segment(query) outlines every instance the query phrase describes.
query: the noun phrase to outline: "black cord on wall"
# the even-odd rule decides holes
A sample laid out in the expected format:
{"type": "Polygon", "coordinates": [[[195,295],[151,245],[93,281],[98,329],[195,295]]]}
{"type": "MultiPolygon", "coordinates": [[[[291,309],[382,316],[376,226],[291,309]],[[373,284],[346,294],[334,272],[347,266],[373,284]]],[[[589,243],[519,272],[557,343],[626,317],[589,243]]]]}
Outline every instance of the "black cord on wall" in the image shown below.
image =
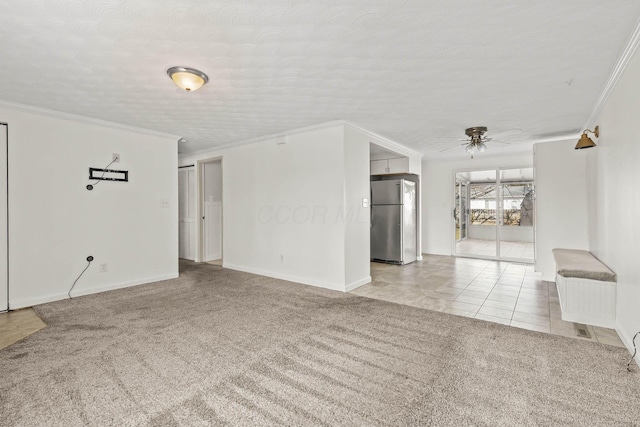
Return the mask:
{"type": "Polygon", "coordinates": [[[92,256],[88,256],[86,259],[88,263],[87,265],[84,269],[74,281],[72,286],[68,292],[69,299],[72,299],[71,294],[71,292],[80,278],[81,278],[84,273],[89,267],[94,259],[94,257],[92,256]]]}
{"type": "MultiPolygon", "coordinates": [[[[101,182],[101,179],[99,179],[93,184],[89,184],[86,186],[87,190],[93,190],[94,187],[100,182],[101,182]]],[[[106,172],[106,169],[108,169],[110,165],[114,163],[117,159],[114,158],[104,169],[100,178],[103,178],[106,172]]]]}
{"type": "Polygon", "coordinates": [[[640,333],[640,331],[638,331],[634,336],[632,340],[633,348],[634,346],[634,351],[632,356],[627,365],[627,370],[630,372],[632,372],[630,366],[635,357],[637,353],[636,343],[635,342],[636,338],[640,333]]]}

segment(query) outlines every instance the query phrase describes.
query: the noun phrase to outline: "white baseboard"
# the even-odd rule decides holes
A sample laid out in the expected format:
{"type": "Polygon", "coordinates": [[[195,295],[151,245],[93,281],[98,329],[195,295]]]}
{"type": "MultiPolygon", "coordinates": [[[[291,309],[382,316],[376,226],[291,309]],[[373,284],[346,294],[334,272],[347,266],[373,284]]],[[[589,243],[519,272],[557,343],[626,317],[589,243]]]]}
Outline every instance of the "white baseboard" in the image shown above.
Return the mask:
{"type": "Polygon", "coordinates": [[[350,284],[346,285],[345,290],[347,292],[349,292],[359,287],[371,282],[372,280],[371,275],[360,280],[353,282],[350,284]]]}
{"type": "Polygon", "coordinates": [[[280,273],[243,266],[223,262],[223,268],[264,276],[297,283],[339,291],[343,291],[341,285],[327,282],[280,273]]]}
{"type": "Polygon", "coordinates": [[[418,261],[423,260],[423,258],[422,254],[420,255],[418,255],[417,258],[418,261]]]}
{"type": "MultiPolygon", "coordinates": [[[[76,297],[98,293],[118,289],[145,284],[177,278],[179,274],[169,274],[130,281],[111,284],[91,288],[87,288],[75,290],[71,293],[72,297],[76,297]]],[[[69,298],[67,293],[59,293],[54,294],[10,301],[10,309],[12,310],[29,307],[50,302],[62,300],[69,298]]]]}

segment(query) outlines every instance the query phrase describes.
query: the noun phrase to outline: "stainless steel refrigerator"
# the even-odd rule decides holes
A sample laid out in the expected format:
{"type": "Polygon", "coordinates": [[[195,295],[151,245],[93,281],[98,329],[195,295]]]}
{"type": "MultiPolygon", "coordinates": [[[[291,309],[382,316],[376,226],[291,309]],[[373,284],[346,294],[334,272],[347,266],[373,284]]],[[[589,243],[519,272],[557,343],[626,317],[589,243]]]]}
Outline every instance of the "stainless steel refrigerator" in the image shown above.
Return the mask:
{"type": "Polygon", "coordinates": [[[415,261],[417,254],[416,201],[415,183],[403,179],[393,180],[371,181],[371,260],[402,264],[407,264],[415,261]]]}

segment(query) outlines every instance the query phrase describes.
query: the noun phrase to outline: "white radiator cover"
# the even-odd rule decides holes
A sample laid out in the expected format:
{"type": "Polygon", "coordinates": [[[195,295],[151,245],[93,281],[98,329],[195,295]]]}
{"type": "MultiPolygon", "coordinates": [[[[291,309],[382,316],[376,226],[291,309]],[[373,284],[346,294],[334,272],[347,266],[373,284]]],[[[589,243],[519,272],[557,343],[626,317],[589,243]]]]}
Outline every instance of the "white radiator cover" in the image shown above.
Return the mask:
{"type": "Polygon", "coordinates": [[[567,321],[586,324],[608,328],[615,328],[616,308],[616,282],[609,282],[578,278],[566,278],[560,275],[556,275],[556,282],[562,313],[562,319],[567,321]]]}

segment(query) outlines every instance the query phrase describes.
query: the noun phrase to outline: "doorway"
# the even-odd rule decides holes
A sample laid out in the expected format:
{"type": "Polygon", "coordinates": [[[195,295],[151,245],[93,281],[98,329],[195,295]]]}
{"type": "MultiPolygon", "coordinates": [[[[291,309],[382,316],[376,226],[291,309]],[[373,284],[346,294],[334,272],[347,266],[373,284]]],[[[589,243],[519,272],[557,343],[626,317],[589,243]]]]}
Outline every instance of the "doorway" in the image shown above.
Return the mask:
{"type": "Polygon", "coordinates": [[[8,261],[8,126],[5,124],[0,124],[0,312],[9,310],[8,261]]]}
{"type": "Polygon", "coordinates": [[[456,172],[454,186],[454,255],[532,263],[534,262],[535,232],[534,209],[535,198],[533,168],[523,168],[497,169],[466,171],[456,172]]]}
{"type": "Polygon", "coordinates": [[[201,235],[201,261],[218,265],[222,265],[222,190],[222,159],[214,159],[200,162],[200,175],[201,225],[200,229],[201,235]]]}

